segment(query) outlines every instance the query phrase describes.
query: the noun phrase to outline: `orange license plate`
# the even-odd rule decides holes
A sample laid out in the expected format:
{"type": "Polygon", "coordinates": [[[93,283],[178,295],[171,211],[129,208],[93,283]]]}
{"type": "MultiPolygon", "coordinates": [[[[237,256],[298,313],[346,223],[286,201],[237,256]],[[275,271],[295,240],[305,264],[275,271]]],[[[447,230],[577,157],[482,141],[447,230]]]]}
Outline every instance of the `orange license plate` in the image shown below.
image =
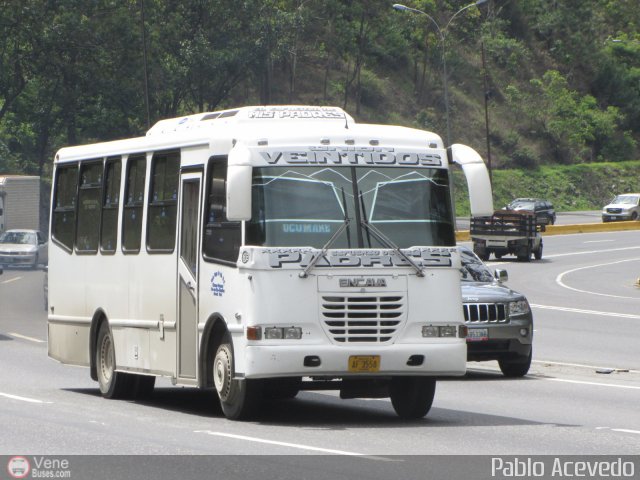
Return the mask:
{"type": "Polygon", "coordinates": [[[349,372],[378,372],[380,368],[380,356],[376,355],[371,356],[349,356],[349,372]]]}

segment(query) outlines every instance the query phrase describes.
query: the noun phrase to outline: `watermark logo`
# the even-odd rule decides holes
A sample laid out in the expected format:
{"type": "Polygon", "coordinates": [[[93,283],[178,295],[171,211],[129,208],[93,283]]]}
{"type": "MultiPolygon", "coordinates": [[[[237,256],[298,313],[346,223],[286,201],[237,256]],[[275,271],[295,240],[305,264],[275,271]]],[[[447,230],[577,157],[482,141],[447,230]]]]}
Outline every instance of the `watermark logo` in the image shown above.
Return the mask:
{"type": "Polygon", "coordinates": [[[31,467],[28,460],[24,457],[20,456],[15,456],[10,459],[7,466],[7,470],[9,474],[12,478],[21,479],[26,478],[29,473],[30,473],[31,467]]]}

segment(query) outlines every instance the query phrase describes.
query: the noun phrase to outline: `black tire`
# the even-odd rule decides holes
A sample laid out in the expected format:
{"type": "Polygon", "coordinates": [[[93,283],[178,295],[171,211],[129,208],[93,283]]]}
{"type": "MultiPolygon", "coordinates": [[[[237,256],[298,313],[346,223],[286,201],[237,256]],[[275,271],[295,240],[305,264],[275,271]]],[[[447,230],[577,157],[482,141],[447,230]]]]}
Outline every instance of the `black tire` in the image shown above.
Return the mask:
{"type": "Polygon", "coordinates": [[[522,377],[526,375],[530,369],[532,358],[532,350],[528,356],[522,356],[500,359],[498,360],[499,366],[504,376],[512,378],[522,377]]]}
{"type": "Polygon", "coordinates": [[[270,380],[264,384],[264,397],[271,399],[294,399],[300,391],[301,378],[297,377],[292,378],[286,378],[270,380]]]}
{"type": "Polygon", "coordinates": [[[494,251],[494,254],[495,258],[499,260],[500,259],[504,256],[503,255],[502,253],[495,253],[494,251]]]}
{"type": "Polygon", "coordinates": [[[535,251],[534,249],[534,256],[536,260],[541,260],[543,251],[543,246],[542,241],[539,246],[535,251]]]}
{"type": "Polygon", "coordinates": [[[525,262],[529,262],[531,259],[531,247],[532,246],[528,245],[523,253],[519,251],[517,257],[518,261],[525,262]]]}
{"type": "Polygon", "coordinates": [[[473,249],[474,252],[481,260],[486,261],[488,260],[490,256],[490,252],[488,250],[484,249],[473,249]]]}
{"type": "Polygon", "coordinates": [[[135,375],[133,386],[133,395],[136,400],[142,400],[150,398],[153,394],[155,386],[156,376],[135,375]]]}
{"type": "Polygon", "coordinates": [[[233,420],[246,420],[252,418],[255,414],[260,403],[261,397],[261,384],[259,380],[241,379],[242,380],[235,379],[233,353],[230,339],[226,337],[218,348],[214,357],[212,369],[213,375],[213,382],[220,401],[221,408],[226,418],[233,420]]]}
{"type": "Polygon", "coordinates": [[[635,221],[636,220],[638,219],[638,213],[634,211],[631,215],[631,220],[635,221]]]}
{"type": "Polygon", "coordinates": [[[31,266],[32,270],[37,270],[39,265],[39,257],[36,253],[33,264],[31,266]]]}
{"type": "Polygon", "coordinates": [[[135,380],[135,376],[131,374],[115,371],[115,352],[113,338],[106,321],[103,321],[100,327],[97,339],[95,361],[100,391],[103,397],[111,399],[125,398],[131,395],[135,380]]]}
{"type": "Polygon", "coordinates": [[[417,419],[425,416],[431,408],[435,394],[436,382],[435,378],[429,377],[393,377],[389,387],[389,392],[392,405],[398,416],[404,419],[417,419]]]}

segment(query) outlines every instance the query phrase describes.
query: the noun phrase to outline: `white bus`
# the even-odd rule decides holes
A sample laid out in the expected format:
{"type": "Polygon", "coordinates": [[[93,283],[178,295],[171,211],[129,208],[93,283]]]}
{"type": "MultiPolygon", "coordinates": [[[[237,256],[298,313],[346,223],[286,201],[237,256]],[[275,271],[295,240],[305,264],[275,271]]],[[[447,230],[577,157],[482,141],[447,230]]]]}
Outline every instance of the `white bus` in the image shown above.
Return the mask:
{"type": "Polygon", "coordinates": [[[448,166],[453,160],[464,165],[476,215],[493,211],[490,188],[482,159],[471,148],[456,144],[447,150],[436,134],[404,127],[358,124],[338,107],[270,106],[241,108],[160,121],[144,137],[62,149],[56,154],[51,204],[48,333],[49,356],[65,364],[87,366],[107,399],[150,393],[158,376],[170,378],[174,384],[216,389],[225,417],[241,420],[259,412],[262,398],[294,397],[300,390],[339,390],[342,398],[389,397],[399,417],[420,418],[430,410],[435,390],[435,377],[465,374],[466,344],[448,166]]]}

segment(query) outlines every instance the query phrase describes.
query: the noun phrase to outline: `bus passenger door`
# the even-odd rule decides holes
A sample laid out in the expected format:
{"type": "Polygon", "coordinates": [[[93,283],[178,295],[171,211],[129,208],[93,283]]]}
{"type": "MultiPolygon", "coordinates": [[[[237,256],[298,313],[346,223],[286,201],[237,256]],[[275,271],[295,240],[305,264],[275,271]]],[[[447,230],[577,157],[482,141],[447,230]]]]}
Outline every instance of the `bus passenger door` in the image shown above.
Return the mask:
{"type": "Polygon", "coordinates": [[[178,282],[178,353],[178,378],[187,383],[196,382],[197,367],[198,289],[198,279],[199,257],[197,253],[199,249],[200,214],[202,173],[189,172],[181,174],[180,227],[179,235],[178,282]]]}

